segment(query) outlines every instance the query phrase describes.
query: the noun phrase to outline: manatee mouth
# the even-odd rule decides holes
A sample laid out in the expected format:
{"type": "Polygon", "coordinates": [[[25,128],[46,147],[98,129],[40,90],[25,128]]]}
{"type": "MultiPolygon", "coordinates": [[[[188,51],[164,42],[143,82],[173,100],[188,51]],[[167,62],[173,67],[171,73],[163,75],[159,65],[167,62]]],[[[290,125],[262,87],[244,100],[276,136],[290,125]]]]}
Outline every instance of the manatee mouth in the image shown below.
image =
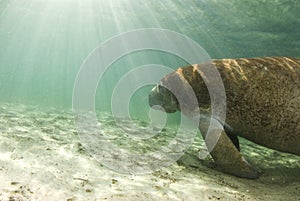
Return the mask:
{"type": "Polygon", "coordinates": [[[178,109],[178,102],[176,98],[169,90],[164,87],[160,85],[156,85],[151,91],[149,95],[149,105],[155,109],[159,110],[163,110],[168,113],[173,113],[177,111],[178,109]]]}

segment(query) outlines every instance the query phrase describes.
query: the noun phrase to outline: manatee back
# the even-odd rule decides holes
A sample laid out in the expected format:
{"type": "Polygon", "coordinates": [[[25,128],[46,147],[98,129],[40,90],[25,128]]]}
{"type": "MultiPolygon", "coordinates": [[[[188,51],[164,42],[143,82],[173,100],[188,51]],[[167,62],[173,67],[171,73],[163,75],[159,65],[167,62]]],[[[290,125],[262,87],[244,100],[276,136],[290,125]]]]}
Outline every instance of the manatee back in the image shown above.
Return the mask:
{"type": "Polygon", "coordinates": [[[227,100],[227,114],[226,121],[234,130],[237,134],[250,140],[267,147],[282,151],[300,155],[300,59],[289,58],[285,57],[268,57],[264,58],[240,59],[231,59],[213,60],[218,69],[222,77],[226,92],[227,100]]]}

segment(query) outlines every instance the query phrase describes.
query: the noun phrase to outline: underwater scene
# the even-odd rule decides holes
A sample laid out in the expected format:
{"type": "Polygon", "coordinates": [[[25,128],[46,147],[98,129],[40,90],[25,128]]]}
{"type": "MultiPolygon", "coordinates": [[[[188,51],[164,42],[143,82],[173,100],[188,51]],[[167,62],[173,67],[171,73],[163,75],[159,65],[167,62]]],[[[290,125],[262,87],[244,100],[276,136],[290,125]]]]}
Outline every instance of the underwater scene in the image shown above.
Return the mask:
{"type": "Polygon", "coordinates": [[[0,0],[0,201],[43,201],[47,200],[78,201],[132,201],[136,200],[159,201],[300,201],[300,14],[300,0],[143,0],[0,0]]]}

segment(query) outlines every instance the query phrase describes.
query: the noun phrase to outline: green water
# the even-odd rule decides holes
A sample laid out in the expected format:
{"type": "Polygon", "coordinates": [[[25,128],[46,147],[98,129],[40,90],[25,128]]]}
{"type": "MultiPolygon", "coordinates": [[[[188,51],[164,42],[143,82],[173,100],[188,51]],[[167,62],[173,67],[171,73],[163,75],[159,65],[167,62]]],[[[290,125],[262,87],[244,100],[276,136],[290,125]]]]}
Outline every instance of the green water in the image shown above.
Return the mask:
{"type": "MultiPolygon", "coordinates": [[[[75,79],[81,65],[92,50],[108,39],[119,34],[135,29],[150,28],[162,28],[172,30],[185,35],[199,43],[209,54],[213,58],[228,58],[264,56],[300,56],[300,4],[298,0],[191,0],[185,2],[177,0],[149,0],[145,1],[137,0],[115,0],[111,1],[103,0],[0,0],[0,102],[17,102],[36,105],[51,106],[68,109],[72,107],[72,96],[75,79]]],[[[166,53],[155,51],[143,51],[128,55],[114,63],[99,84],[96,96],[96,107],[100,110],[110,110],[110,98],[114,86],[124,73],[138,66],[150,63],[162,64],[174,68],[187,64],[182,60],[166,53]]],[[[144,87],[133,96],[131,104],[131,113],[141,118],[145,116],[149,109],[145,98],[152,86],[144,87]]]]}
{"type": "MultiPolygon", "coordinates": [[[[136,51],[123,56],[113,63],[99,81],[95,94],[95,106],[98,117],[96,132],[87,132],[85,137],[76,126],[76,116],[71,112],[73,91],[78,73],[91,52],[101,44],[115,36],[137,29],[158,28],[175,31],[192,39],[204,48],[211,58],[225,58],[279,56],[300,57],[300,0],[103,0],[0,0],[0,200],[192,200],[296,200],[299,196],[299,163],[298,156],[282,153],[262,147],[241,139],[242,154],[256,168],[264,174],[257,180],[245,180],[221,173],[211,158],[201,159],[205,150],[202,139],[198,132],[194,140],[181,158],[171,166],[147,175],[134,175],[119,174],[119,167],[130,167],[127,160],[118,160],[128,156],[111,149],[108,145],[113,144],[131,153],[141,153],[141,160],[145,154],[157,150],[170,143],[178,151],[191,142],[185,129],[183,138],[172,140],[179,132],[179,113],[168,114],[168,121],[177,125],[158,127],[152,122],[154,127],[148,126],[149,115],[148,94],[154,84],[142,86],[132,95],[128,105],[123,106],[124,100],[119,98],[113,105],[119,107],[128,107],[133,121],[123,118],[117,124],[115,116],[110,115],[113,91],[125,75],[143,65],[156,64],[168,66],[174,69],[187,64],[187,60],[166,52],[155,50],[136,51]],[[117,164],[112,168],[106,164],[106,158],[110,159],[117,164]],[[116,157],[104,157],[106,153],[116,157]]],[[[136,75],[123,85],[129,87],[141,81],[140,75],[136,75]]],[[[152,159],[145,162],[146,166],[156,160],[152,159]]],[[[162,154],[157,154],[156,158],[161,160],[162,154]]],[[[114,50],[118,51],[118,45],[114,50]]]]}

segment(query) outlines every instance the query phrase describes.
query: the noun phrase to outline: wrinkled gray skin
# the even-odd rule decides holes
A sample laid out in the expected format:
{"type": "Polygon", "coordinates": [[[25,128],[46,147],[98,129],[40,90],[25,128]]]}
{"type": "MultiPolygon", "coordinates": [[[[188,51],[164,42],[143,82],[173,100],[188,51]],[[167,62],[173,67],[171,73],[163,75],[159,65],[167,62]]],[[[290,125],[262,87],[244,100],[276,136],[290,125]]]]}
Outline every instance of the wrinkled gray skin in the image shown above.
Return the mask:
{"type": "MultiPolygon", "coordinates": [[[[216,126],[216,133],[221,133],[216,144],[212,143],[215,137],[213,134],[208,136],[205,134],[208,126],[209,112],[200,118],[199,128],[212,157],[224,172],[240,177],[253,179],[258,178],[260,174],[243,158],[239,151],[238,135],[263,146],[280,151],[298,155],[300,155],[300,59],[283,57],[267,57],[265,58],[241,59],[230,59],[214,60],[213,63],[217,68],[220,73],[226,91],[227,107],[225,125],[216,126]]],[[[167,113],[181,111],[185,115],[191,117],[192,111],[197,107],[201,110],[209,111],[210,99],[206,86],[198,72],[207,67],[201,64],[180,68],[161,79],[160,84],[153,88],[149,96],[149,106],[159,105],[163,107],[167,113]],[[187,91],[187,83],[191,86],[197,97],[198,105],[184,104],[190,95],[187,91]],[[176,97],[170,92],[170,88],[175,91],[176,97]],[[181,100],[179,105],[179,103],[178,94],[181,100]]]]}

